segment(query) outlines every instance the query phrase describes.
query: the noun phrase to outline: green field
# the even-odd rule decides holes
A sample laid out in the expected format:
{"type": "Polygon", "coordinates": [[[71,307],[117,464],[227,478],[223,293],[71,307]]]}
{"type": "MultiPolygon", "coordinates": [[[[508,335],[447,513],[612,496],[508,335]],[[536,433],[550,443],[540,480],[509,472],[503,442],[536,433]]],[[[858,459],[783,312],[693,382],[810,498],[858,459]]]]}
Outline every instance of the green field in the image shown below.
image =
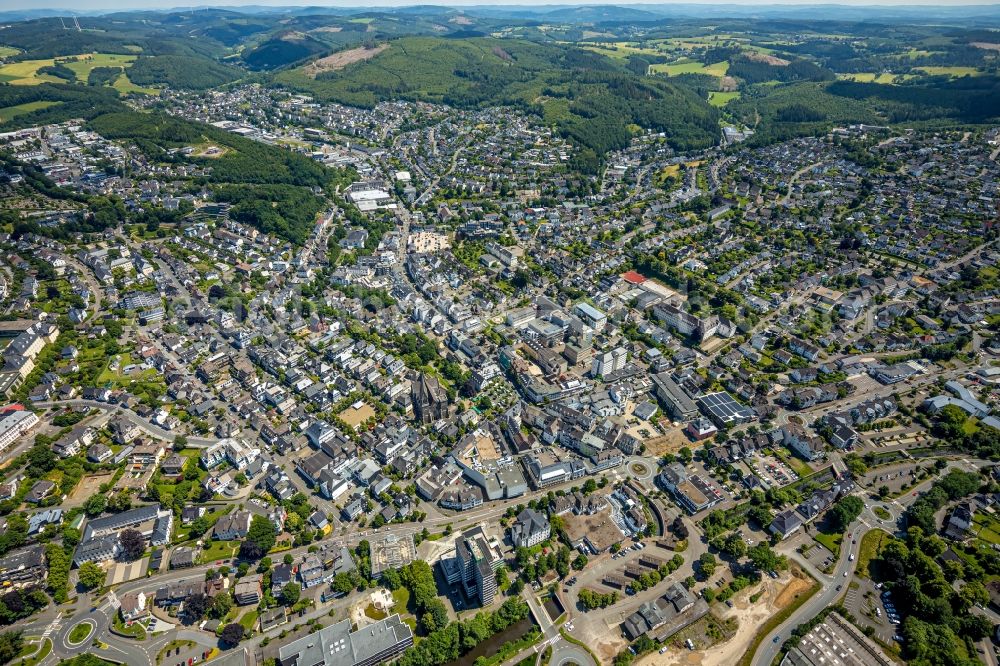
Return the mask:
{"type": "Polygon", "coordinates": [[[0,67],[0,77],[13,85],[36,85],[47,82],[52,83],[64,83],[66,82],[54,76],[37,74],[38,68],[54,65],[54,59],[46,59],[42,60],[28,60],[6,64],[0,67]]]}
{"type": "Polygon", "coordinates": [[[160,91],[156,89],[147,87],[139,86],[133,83],[129,78],[127,73],[123,71],[121,75],[116,79],[112,87],[117,90],[122,94],[136,93],[140,94],[157,95],[160,91]]]}
{"type": "Polygon", "coordinates": [[[206,546],[201,553],[199,561],[203,564],[209,564],[217,560],[223,560],[231,558],[238,548],[238,544],[234,542],[213,540],[206,543],[206,546]]]}
{"type": "Polygon", "coordinates": [[[5,58],[21,53],[18,49],[12,47],[4,46],[0,45],[0,58],[5,58]]]}
{"type": "Polygon", "coordinates": [[[1000,522],[990,516],[980,513],[976,513],[973,520],[978,530],[976,533],[977,538],[989,544],[994,545],[1000,544],[1000,522]]]}
{"type": "Polygon", "coordinates": [[[838,78],[846,80],[852,80],[858,82],[871,82],[883,84],[892,84],[900,75],[904,79],[914,78],[911,74],[901,75],[884,72],[879,74],[868,72],[862,73],[855,73],[837,74],[838,78]]]}
{"type": "Polygon", "coordinates": [[[723,107],[731,101],[740,97],[740,92],[736,91],[723,92],[719,91],[711,91],[709,94],[709,103],[717,107],[723,107]]]}
{"type": "Polygon", "coordinates": [[[252,633],[260,613],[255,609],[251,609],[239,618],[239,624],[244,627],[247,633],[252,633]]]}
{"type": "Polygon", "coordinates": [[[835,557],[839,557],[840,548],[843,540],[843,534],[839,533],[831,533],[820,531],[818,531],[813,534],[815,540],[827,548],[835,557]]]}
{"type": "Polygon", "coordinates": [[[57,61],[72,70],[76,75],[78,81],[86,82],[91,70],[97,67],[129,67],[135,59],[136,55],[127,55],[98,53],[74,55],[77,61],[73,62],[67,62],[67,58],[30,60],[8,63],[0,66],[0,80],[6,81],[14,85],[35,85],[46,82],[55,83],[66,83],[62,79],[46,74],[39,75],[37,70],[43,67],[54,65],[57,61]]]}
{"type": "Polygon", "coordinates": [[[610,44],[605,44],[593,46],[584,46],[583,48],[606,56],[615,59],[623,60],[633,55],[662,55],[662,52],[653,48],[646,48],[634,46],[630,43],[626,42],[617,42],[610,44]]]}
{"type": "Polygon", "coordinates": [[[91,71],[97,67],[120,67],[125,68],[131,65],[136,59],[136,55],[129,55],[96,53],[78,56],[77,62],[70,62],[64,63],[67,67],[75,72],[79,81],[86,82],[91,71]]]}
{"type": "Polygon", "coordinates": [[[915,68],[930,75],[937,76],[949,76],[953,77],[974,76],[979,76],[983,73],[978,71],[973,67],[959,66],[924,66],[915,68]]]}
{"type": "Polygon", "coordinates": [[[61,102],[49,101],[36,101],[8,107],[0,108],[0,123],[7,122],[16,116],[56,105],[61,102]]]}
{"type": "Polygon", "coordinates": [[[650,71],[656,73],[665,73],[669,76],[674,76],[682,74],[702,74],[719,77],[724,76],[728,70],[729,63],[725,61],[714,63],[708,65],[695,61],[686,61],[667,64],[655,64],[650,66],[650,71]]]}
{"type": "Polygon", "coordinates": [[[860,545],[856,571],[860,577],[870,577],[870,573],[868,569],[870,561],[878,556],[887,541],[891,538],[889,534],[879,528],[866,533],[863,537],[860,545]]]}

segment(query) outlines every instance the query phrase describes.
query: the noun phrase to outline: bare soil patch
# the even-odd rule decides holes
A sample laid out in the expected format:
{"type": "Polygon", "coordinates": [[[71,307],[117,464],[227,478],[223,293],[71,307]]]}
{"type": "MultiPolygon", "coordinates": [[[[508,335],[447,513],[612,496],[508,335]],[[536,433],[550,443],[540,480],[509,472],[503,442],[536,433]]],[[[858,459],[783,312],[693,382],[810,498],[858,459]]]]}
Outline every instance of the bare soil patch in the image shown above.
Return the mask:
{"type": "Polygon", "coordinates": [[[373,58],[389,47],[386,43],[373,48],[360,47],[338,52],[316,60],[306,65],[301,69],[309,76],[315,78],[318,74],[328,71],[336,71],[344,68],[351,64],[373,58]]]}
{"type": "Polygon", "coordinates": [[[671,426],[665,430],[664,435],[649,439],[644,442],[647,448],[647,455],[658,456],[662,456],[668,453],[676,454],[682,448],[686,446],[691,447],[692,443],[684,433],[683,428],[671,426]]]}
{"type": "Polygon", "coordinates": [[[809,589],[811,585],[809,581],[803,577],[799,571],[795,570],[792,578],[775,600],[775,606],[777,610],[783,609],[790,604],[803,592],[809,589]]]}
{"type": "Polygon", "coordinates": [[[737,662],[750,645],[759,630],[769,618],[786,606],[800,593],[808,589],[810,584],[797,570],[790,575],[786,574],[776,581],[765,577],[760,585],[753,585],[742,591],[733,598],[733,607],[729,609],[717,603],[713,609],[721,621],[734,617],[738,622],[735,632],[729,639],[703,650],[687,651],[669,651],[662,655],[655,653],[644,656],[638,663],[642,666],[730,666],[737,662]],[[752,594],[761,594],[755,603],[748,601],[752,594]]]}
{"type": "Polygon", "coordinates": [[[68,504],[76,505],[81,504],[94,495],[99,494],[99,490],[101,485],[112,480],[114,474],[108,473],[103,474],[85,475],[71,493],[68,504]]]}
{"type": "Polygon", "coordinates": [[[989,50],[1000,51],[1000,43],[982,42],[974,42],[970,45],[980,49],[989,50]]]}

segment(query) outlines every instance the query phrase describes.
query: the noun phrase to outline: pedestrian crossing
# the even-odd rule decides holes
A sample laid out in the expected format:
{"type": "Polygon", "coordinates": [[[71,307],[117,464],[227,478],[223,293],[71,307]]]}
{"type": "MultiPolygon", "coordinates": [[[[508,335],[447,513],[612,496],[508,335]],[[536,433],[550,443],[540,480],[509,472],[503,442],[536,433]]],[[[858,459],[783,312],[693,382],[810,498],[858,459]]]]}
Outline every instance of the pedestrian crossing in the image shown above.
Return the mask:
{"type": "Polygon", "coordinates": [[[58,631],[61,625],[61,621],[58,617],[54,619],[42,633],[42,638],[48,638],[52,634],[58,631]]]}

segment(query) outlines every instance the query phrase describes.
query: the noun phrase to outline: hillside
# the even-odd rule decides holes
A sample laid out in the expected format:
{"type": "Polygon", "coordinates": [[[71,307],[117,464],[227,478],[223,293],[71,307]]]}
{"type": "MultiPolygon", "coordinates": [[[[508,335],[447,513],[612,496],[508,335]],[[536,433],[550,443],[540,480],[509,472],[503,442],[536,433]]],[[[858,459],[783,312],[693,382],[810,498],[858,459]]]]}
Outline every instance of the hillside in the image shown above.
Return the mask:
{"type": "Polygon", "coordinates": [[[233,218],[266,232],[275,234],[296,244],[303,243],[313,228],[316,216],[324,205],[322,197],[316,195],[313,188],[324,188],[346,184],[356,175],[344,170],[328,168],[303,155],[285,149],[244,138],[213,126],[158,113],[140,113],[126,111],[100,115],[91,120],[88,126],[106,138],[131,141],[153,159],[170,161],[169,149],[208,143],[228,149],[221,157],[200,159],[203,164],[211,168],[211,174],[203,180],[214,190],[217,198],[234,204],[233,218]]]}
{"type": "Polygon", "coordinates": [[[129,71],[129,77],[134,84],[154,86],[165,85],[173,88],[202,90],[226,84],[236,80],[245,74],[240,70],[203,57],[179,55],[141,56],[133,64],[129,71]]]}
{"type": "Polygon", "coordinates": [[[712,145],[718,138],[718,112],[692,91],[665,80],[636,75],[608,57],[570,46],[507,39],[407,37],[388,42],[390,46],[376,56],[350,65],[338,71],[320,72],[313,79],[304,68],[277,73],[275,82],[293,89],[309,92],[319,99],[368,108],[383,100],[402,99],[443,103],[463,109],[510,104],[538,114],[582,148],[576,167],[595,172],[605,152],[626,146],[629,139],[629,124],[665,132],[670,145],[680,150],[712,145]]]}

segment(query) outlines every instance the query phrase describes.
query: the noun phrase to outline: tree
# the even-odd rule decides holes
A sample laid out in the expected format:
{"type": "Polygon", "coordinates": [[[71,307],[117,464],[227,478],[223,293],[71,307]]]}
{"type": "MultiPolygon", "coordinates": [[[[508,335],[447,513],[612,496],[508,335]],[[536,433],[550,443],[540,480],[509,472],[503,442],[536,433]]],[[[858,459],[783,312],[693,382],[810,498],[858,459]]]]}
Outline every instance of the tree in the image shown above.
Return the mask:
{"type": "Polygon", "coordinates": [[[207,516],[200,516],[191,523],[189,530],[189,536],[194,537],[199,537],[205,534],[211,526],[211,522],[207,516]]]}
{"type": "Polygon", "coordinates": [[[990,599],[989,593],[983,584],[977,581],[969,582],[962,586],[959,593],[959,597],[967,607],[977,605],[984,606],[989,603],[990,599]]]}
{"type": "Polygon", "coordinates": [[[669,528],[672,529],[679,539],[684,539],[688,538],[688,529],[681,517],[677,516],[669,528]]]}
{"type": "Polygon", "coordinates": [[[280,596],[282,603],[288,606],[292,606],[297,603],[300,597],[301,589],[297,583],[292,582],[285,585],[281,591],[280,596]]]}
{"type": "Polygon", "coordinates": [[[717,563],[715,556],[710,553],[703,553],[699,559],[699,568],[703,577],[707,578],[711,576],[716,569],[717,563]]]}
{"type": "Polygon", "coordinates": [[[140,531],[133,529],[124,529],[119,536],[119,541],[122,549],[120,555],[120,559],[127,561],[133,561],[138,559],[145,553],[145,539],[140,531]]]}
{"type": "Polygon", "coordinates": [[[226,592],[218,594],[212,598],[211,605],[208,612],[211,617],[220,620],[226,617],[233,607],[234,603],[232,597],[226,592]]]}
{"type": "Polygon", "coordinates": [[[207,595],[200,593],[196,593],[186,598],[184,602],[183,609],[185,614],[191,622],[195,622],[204,617],[207,612],[212,601],[207,595]]]}
{"type": "Polygon", "coordinates": [[[448,618],[447,611],[443,603],[440,599],[434,598],[425,606],[425,609],[420,619],[421,624],[424,630],[429,633],[445,627],[448,623],[448,618]]]}
{"type": "Polygon", "coordinates": [[[756,568],[761,571],[775,571],[784,569],[787,565],[785,558],[776,554],[766,543],[760,543],[750,548],[748,554],[751,561],[756,568]]]}
{"type": "Polygon", "coordinates": [[[0,664],[6,664],[18,657],[24,645],[23,636],[21,631],[7,631],[0,634],[0,664]]]}
{"type": "Polygon", "coordinates": [[[582,486],[582,490],[583,494],[588,495],[596,491],[597,489],[597,485],[596,481],[592,478],[588,478],[582,486]]]}
{"type": "Polygon", "coordinates": [[[331,586],[334,591],[340,594],[348,594],[355,586],[349,574],[345,572],[342,572],[335,575],[331,586]]]}
{"type": "Polygon", "coordinates": [[[80,566],[78,574],[79,581],[82,586],[87,589],[93,589],[101,586],[105,582],[106,575],[103,569],[93,562],[85,562],[80,566]]]}
{"type": "Polygon", "coordinates": [[[107,508],[107,497],[102,494],[95,494],[87,499],[83,506],[84,510],[89,517],[94,517],[99,515],[107,508]]]}
{"type": "Polygon", "coordinates": [[[853,496],[847,496],[838,501],[835,505],[828,513],[827,519],[831,527],[835,530],[841,532],[845,531],[852,522],[857,519],[860,515],[864,507],[864,503],[860,498],[853,496]]]}
{"type": "Polygon", "coordinates": [[[753,504],[748,511],[747,516],[763,529],[767,529],[773,520],[774,516],[766,504],[762,502],[753,504]]]}
{"type": "Polygon", "coordinates": [[[588,564],[588,559],[584,554],[580,554],[573,560],[572,567],[577,570],[581,570],[588,564]]]}
{"type": "Polygon", "coordinates": [[[277,533],[273,523],[264,516],[254,515],[246,540],[240,545],[240,557],[250,561],[258,560],[265,556],[276,543],[277,533]]]}
{"type": "Polygon", "coordinates": [[[239,623],[230,623],[224,627],[220,634],[220,638],[222,642],[230,646],[235,646],[244,638],[244,629],[239,623]]]}
{"type": "Polygon", "coordinates": [[[744,556],[747,551],[747,546],[740,533],[733,533],[726,538],[721,545],[720,549],[734,559],[738,559],[744,556]]]}
{"type": "Polygon", "coordinates": [[[62,530],[62,543],[65,550],[72,551],[80,543],[82,536],[80,530],[70,525],[65,525],[62,530]]]}
{"type": "Polygon", "coordinates": [[[108,510],[117,513],[126,511],[132,508],[132,499],[130,493],[123,490],[112,496],[108,502],[107,507],[108,510]]]}
{"type": "Polygon", "coordinates": [[[173,445],[174,450],[177,452],[183,451],[187,447],[188,443],[188,438],[184,435],[177,435],[174,440],[173,445]]]}

